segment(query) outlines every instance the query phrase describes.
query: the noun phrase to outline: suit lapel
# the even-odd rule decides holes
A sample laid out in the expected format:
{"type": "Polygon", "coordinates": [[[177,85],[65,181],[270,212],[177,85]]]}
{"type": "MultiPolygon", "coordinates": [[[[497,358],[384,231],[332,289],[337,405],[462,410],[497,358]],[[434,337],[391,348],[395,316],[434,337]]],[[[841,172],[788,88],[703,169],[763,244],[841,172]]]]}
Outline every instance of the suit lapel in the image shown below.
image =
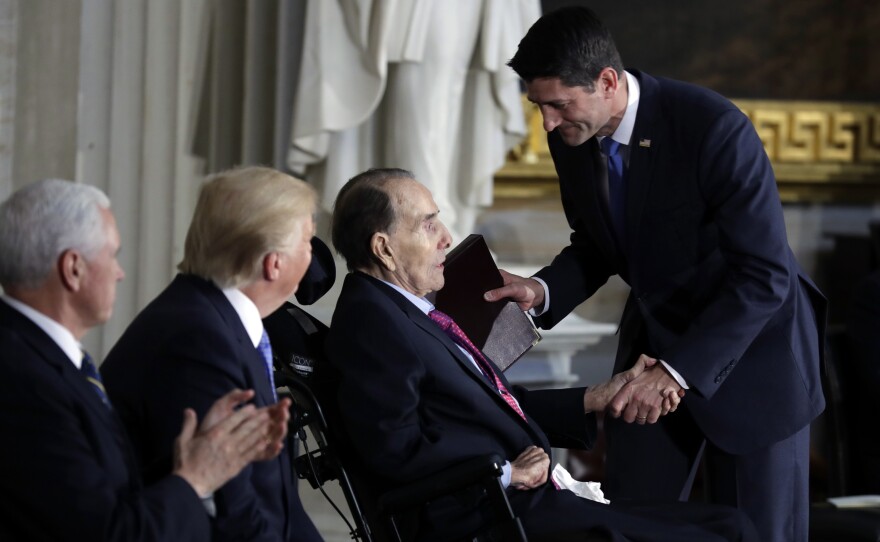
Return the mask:
{"type": "MultiPolygon", "coordinates": [[[[530,417],[528,422],[524,420],[510,407],[493,386],[489,384],[482,372],[471,363],[454,342],[426,315],[417,307],[398,292],[381,281],[356,270],[346,278],[343,290],[350,287],[358,289],[371,286],[378,290],[399,307],[412,322],[435,340],[449,352],[463,370],[481,386],[493,399],[502,411],[506,413],[528,433],[534,442],[543,446],[549,450],[549,445],[539,426],[530,417]]],[[[510,387],[502,373],[498,376],[503,380],[506,386],[510,387]]],[[[376,297],[371,292],[370,297],[376,297]]]]}
{"type": "Polygon", "coordinates": [[[616,239],[610,207],[609,194],[608,163],[600,152],[598,139],[594,137],[587,141],[593,169],[592,177],[596,181],[590,185],[595,189],[592,195],[594,211],[590,214],[594,220],[595,225],[602,233],[600,237],[602,247],[606,252],[616,263],[617,269],[624,269],[624,256],[616,239]]]}
{"type": "Polygon", "coordinates": [[[653,179],[653,165],[657,150],[664,142],[656,135],[656,117],[658,109],[657,99],[658,89],[657,81],[649,76],[634,70],[632,72],[640,84],[640,96],[637,116],[633,131],[630,148],[630,158],[627,176],[626,216],[625,220],[628,243],[627,258],[630,264],[630,269],[637,269],[639,265],[637,243],[640,230],[641,220],[644,214],[651,183],[653,179]]]}
{"type": "MultiPolygon", "coordinates": [[[[358,272],[358,274],[364,277],[381,289],[393,300],[410,319],[413,323],[439,342],[452,356],[463,370],[471,377],[478,382],[500,407],[505,412],[524,426],[536,440],[541,441],[541,437],[533,420],[527,423],[512,409],[480,370],[470,361],[456,344],[446,334],[443,330],[416,306],[393,289],[374,278],[358,272]]],[[[510,391],[510,386],[503,374],[497,369],[499,377],[510,391]]]]}
{"type": "Polygon", "coordinates": [[[238,349],[238,354],[237,358],[241,360],[242,368],[245,374],[246,380],[252,382],[256,395],[258,405],[269,405],[275,402],[268,377],[265,363],[262,357],[252,343],[238,314],[221,290],[211,283],[195,277],[186,277],[198,282],[197,283],[205,295],[220,315],[228,329],[229,336],[236,342],[238,349]]]}
{"type": "Polygon", "coordinates": [[[485,376],[465,355],[461,350],[438,325],[416,307],[407,301],[411,307],[401,306],[413,323],[437,340],[450,352],[460,366],[472,376],[489,391],[494,394],[495,390],[489,383],[485,376]]]}
{"type": "Polygon", "coordinates": [[[567,206],[579,213],[579,219],[588,224],[587,231],[596,232],[594,240],[601,250],[620,268],[623,262],[621,253],[614,239],[608,206],[608,194],[607,165],[601,156],[598,143],[595,136],[576,148],[566,145],[554,131],[548,134],[548,141],[559,178],[567,180],[562,187],[564,200],[568,200],[567,206]]]}
{"type": "Polygon", "coordinates": [[[56,343],[38,326],[29,319],[5,303],[0,302],[0,313],[10,328],[16,331],[37,355],[36,357],[44,362],[60,374],[61,378],[68,383],[70,389],[88,410],[93,418],[99,420],[114,437],[124,450],[127,445],[122,428],[112,410],[106,406],[88,381],[56,343]]]}
{"type": "Polygon", "coordinates": [[[263,405],[270,405],[275,403],[275,397],[272,391],[267,371],[267,367],[265,361],[255,347],[250,343],[250,339],[245,332],[244,338],[240,340],[242,352],[242,359],[246,361],[245,368],[250,374],[251,380],[256,383],[254,387],[257,396],[263,405]]]}
{"type": "MultiPolygon", "coordinates": [[[[533,438],[540,440],[534,421],[526,423],[512,407],[503,398],[493,384],[490,384],[485,375],[464,355],[459,347],[431,319],[408,301],[404,300],[412,308],[401,306],[415,324],[440,342],[452,355],[457,362],[473,379],[477,381],[499,406],[502,410],[518,422],[529,431],[533,438]]],[[[497,366],[495,370],[507,389],[511,391],[511,386],[497,366]]]]}
{"type": "Polygon", "coordinates": [[[357,275],[366,279],[377,287],[396,303],[412,322],[440,343],[453,357],[460,366],[491,393],[497,395],[495,389],[489,383],[483,374],[462,352],[459,348],[446,334],[442,329],[417,307],[398,292],[377,279],[356,271],[357,275]]]}
{"type": "MultiPolygon", "coordinates": [[[[236,343],[238,350],[235,357],[237,362],[242,366],[244,380],[251,383],[255,393],[254,403],[258,406],[272,405],[276,402],[267,374],[265,361],[252,342],[237,312],[222,291],[213,283],[192,275],[179,275],[177,279],[191,284],[204,295],[219,314],[227,328],[228,336],[236,343]]],[[[289,460],[286,454],[282,453],[273,461],[277,461],[280,466],[282,481],[282,497],[285,509],[287,509],[290,497],[288,487],[291,474],[289,460]]]]}

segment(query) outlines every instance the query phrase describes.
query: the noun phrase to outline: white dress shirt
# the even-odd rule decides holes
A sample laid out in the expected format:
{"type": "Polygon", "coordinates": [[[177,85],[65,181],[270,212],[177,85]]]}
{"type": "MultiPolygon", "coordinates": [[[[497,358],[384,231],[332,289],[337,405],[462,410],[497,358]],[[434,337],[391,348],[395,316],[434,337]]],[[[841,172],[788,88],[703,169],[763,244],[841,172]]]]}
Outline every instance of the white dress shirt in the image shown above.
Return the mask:
{"type": "Polygon", "coordinates": [[[66,327],[31,307],[7,295],[3,294],[0,298],[4,302],[30,320],[48,335],[59,347],[66,355],[77,369],[81,368],[82,363],[83,351],[80,343],[66,327]]]}

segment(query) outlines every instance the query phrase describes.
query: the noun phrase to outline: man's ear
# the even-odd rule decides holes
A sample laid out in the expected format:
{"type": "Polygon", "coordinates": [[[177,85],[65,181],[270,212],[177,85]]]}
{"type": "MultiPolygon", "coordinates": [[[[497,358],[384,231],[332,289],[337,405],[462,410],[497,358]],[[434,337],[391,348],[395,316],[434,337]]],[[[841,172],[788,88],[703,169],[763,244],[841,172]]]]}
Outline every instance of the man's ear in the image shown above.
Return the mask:
{"type": "Polygon", "coordinates": [[[72,292],[79,291],[85,270],[86,262],[82,255],[77,250],[68,249],[61,254],[58,259],[56,264],[61,282],[64,288],[72,292]]]}
{"type": "Polygon", "coordinates": [[[262,260],[262,269],[263,279],[271,282],[277,280],[280,275],[283,263],[278,252],[273,251],[266,254],[262,260]]]}
{"type": "Polygon", "coordinates": [[[376,259],[383,267],[392,272],[396,270],[396,264],[394,260],[394,255],[392,247],[390,245],[390,240],[387,234],[383,232],[377,232],[372,235],[370,246],[372,252],[376,259]]]}
{"type": "Polygon", "coordinates": [[[603,93],[607,97],[613,97],[617,90],[619,83],[618,73],[612,67],[605,67],[600,73],[597,82],[597,90],[603,93]]]}

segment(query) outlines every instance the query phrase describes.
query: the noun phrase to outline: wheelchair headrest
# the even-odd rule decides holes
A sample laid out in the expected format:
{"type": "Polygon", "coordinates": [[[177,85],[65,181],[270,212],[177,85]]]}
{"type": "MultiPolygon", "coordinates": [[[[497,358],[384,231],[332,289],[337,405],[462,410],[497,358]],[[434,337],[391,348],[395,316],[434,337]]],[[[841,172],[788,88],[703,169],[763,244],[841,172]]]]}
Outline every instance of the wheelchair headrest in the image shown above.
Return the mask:
{"type": "Polygon", "coordinates": [[[336,271],[335,262],[329,247],[317,237],[313,236],[311,240],[312,252],[311,262],[295,294],[297,301],[303,305],[313,304],[332,288],[336,277],[336,271]]]}

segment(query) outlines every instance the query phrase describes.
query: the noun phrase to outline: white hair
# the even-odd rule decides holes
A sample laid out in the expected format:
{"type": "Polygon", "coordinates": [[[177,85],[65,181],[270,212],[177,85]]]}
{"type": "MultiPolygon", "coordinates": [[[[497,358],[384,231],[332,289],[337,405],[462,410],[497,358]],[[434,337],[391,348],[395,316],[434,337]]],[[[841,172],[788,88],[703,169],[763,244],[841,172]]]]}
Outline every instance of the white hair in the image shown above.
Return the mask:
{"type": "Polygon", "coordinates": [[[0,205],[0,284],[5,288],[14,287],[35,287],[45,280],[63,252],[72,249],[80,251],[86,259],[96,256],[106,242],[106,236],[101,209],[110,209],[110,199],[99,189],[89,185],[56,179],[46,179],[26,186],[16,191],[0,205]]]}

